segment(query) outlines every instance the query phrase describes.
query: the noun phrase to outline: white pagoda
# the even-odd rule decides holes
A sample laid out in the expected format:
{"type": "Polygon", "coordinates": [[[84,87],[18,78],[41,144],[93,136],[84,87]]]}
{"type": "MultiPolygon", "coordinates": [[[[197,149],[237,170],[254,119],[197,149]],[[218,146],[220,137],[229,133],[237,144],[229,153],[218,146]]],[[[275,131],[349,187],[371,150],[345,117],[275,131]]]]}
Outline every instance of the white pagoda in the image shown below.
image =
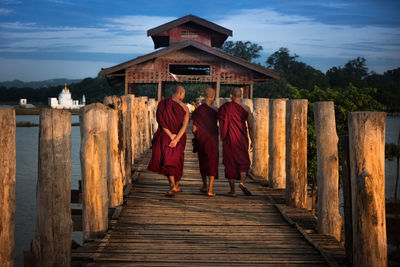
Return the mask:
{"type": "Polygon", "coordinates": [[[57,109],[79,109],[84,106],[85,106],[85,95],[83,95],[81,104],[80,105],[79,100],[73,100],[71,96],[71,94],[65,83],[65,87],[62,90],[58,96],[58,100],[57,98],[49,98],[48,103],[50,107],[57,109]]]}

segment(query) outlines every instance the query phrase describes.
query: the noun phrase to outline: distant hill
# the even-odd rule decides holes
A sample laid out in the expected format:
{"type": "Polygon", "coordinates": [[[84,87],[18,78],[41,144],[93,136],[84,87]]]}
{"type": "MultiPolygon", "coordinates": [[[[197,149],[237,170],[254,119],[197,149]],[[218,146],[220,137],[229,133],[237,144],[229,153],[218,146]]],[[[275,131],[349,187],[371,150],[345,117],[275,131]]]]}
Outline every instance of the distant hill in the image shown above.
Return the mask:
{"type": "Polygon", "coordinates": [[[8,81],[0,82],[0,86],[3,86],[7,88],[13,88],[11,87],[22,88],[26,88],[24,87],[32,88],[36,89],[46,87],[51,87],[55,86],[64,85],[65,83],[70,84],[74,83],[78,83],[83,80],[81,79],[65,79],[59,78],[61,79],[52,79],[41,81],[24,82],[19,80],[8,81]]]}

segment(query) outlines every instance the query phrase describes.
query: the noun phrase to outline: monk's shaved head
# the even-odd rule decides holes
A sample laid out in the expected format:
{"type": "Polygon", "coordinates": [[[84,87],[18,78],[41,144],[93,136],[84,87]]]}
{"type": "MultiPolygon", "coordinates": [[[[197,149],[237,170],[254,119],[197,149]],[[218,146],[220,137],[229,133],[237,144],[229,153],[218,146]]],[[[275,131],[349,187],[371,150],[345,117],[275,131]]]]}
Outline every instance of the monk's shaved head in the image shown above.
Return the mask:
{"type": "Polygon", "coordinates": [[[204,93],[204,97],[207,98],[214,99],[215,95],[216,94],[215,89],[209,87],[205,89],[204,93]]]}
{"type": "Polygon", "coordinates": [[[231,92],[231,97],[234,98],[241,98],[242,96],[242,88],[236,87],[232,89],[231,92]]]}
{"type": "Polygon", "coordinates": [[[183,86],[179,85],[178,85],[174,87],[173,90],[173,94],[178,94],[184,92],[185,92],[185,90],[183,86]]]}

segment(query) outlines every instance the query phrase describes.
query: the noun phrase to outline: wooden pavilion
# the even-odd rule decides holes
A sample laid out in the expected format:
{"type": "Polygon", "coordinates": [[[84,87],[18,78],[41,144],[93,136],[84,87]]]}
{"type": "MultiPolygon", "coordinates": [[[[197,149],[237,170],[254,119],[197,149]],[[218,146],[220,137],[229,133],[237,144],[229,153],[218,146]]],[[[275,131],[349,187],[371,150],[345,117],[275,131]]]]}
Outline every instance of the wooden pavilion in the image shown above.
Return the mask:
{"type": "Polygon", "coordinates": [[[272,79],[279,79],[279,75],[275,72],[224,52],[220,49],[227,38],[232,35],[232,31],[206,20],[193,15],[188,15],[146,31],[153,40],[155,49],[162,48],[153,52],[105,69],[101,70],[99,74],[105,76],[110,80],[120,80],[125,82],[125,94],[134,93],[138,84],[158,84],[157,100],[162,99],[165,94],[165,84],[169,82],[196,83],[209,83],[216,89],[217,99],[219,98],[221,84],[244,87],[244,97],[253,98],[253,84],[272,79]]]}

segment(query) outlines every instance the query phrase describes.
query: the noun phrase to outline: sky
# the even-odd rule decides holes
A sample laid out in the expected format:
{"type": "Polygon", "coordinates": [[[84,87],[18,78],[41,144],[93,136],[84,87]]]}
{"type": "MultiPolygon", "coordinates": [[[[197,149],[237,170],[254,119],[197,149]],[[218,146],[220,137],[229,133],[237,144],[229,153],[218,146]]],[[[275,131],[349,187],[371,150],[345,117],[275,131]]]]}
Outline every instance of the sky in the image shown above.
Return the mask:
{"type": "Polygon", "coordinates": [[[151,38],[147,36],[147,30],[188,14],[193,14],[232,30],[234,35],[226,40],[235,41],[250,41],[261,45],[263,49],[257,62],[265,64],[267,57],[282,47],[288,48],[292,54],[298,54],[298,60],[306,63],[324,72],[335,66],[342,66],[347,62],[357,57],[366,57],[369,70],[379,73],[400,67],[400,0],[354,0],[350,1],[308,0],[247,0],[181,1],[171,0],[167,1],[89,0],[0,0],[0,81],[14,80],[33,81],[57,78],[77,79],[96,76],[100,70],[154,51],[154,47],[151,38]]]}

